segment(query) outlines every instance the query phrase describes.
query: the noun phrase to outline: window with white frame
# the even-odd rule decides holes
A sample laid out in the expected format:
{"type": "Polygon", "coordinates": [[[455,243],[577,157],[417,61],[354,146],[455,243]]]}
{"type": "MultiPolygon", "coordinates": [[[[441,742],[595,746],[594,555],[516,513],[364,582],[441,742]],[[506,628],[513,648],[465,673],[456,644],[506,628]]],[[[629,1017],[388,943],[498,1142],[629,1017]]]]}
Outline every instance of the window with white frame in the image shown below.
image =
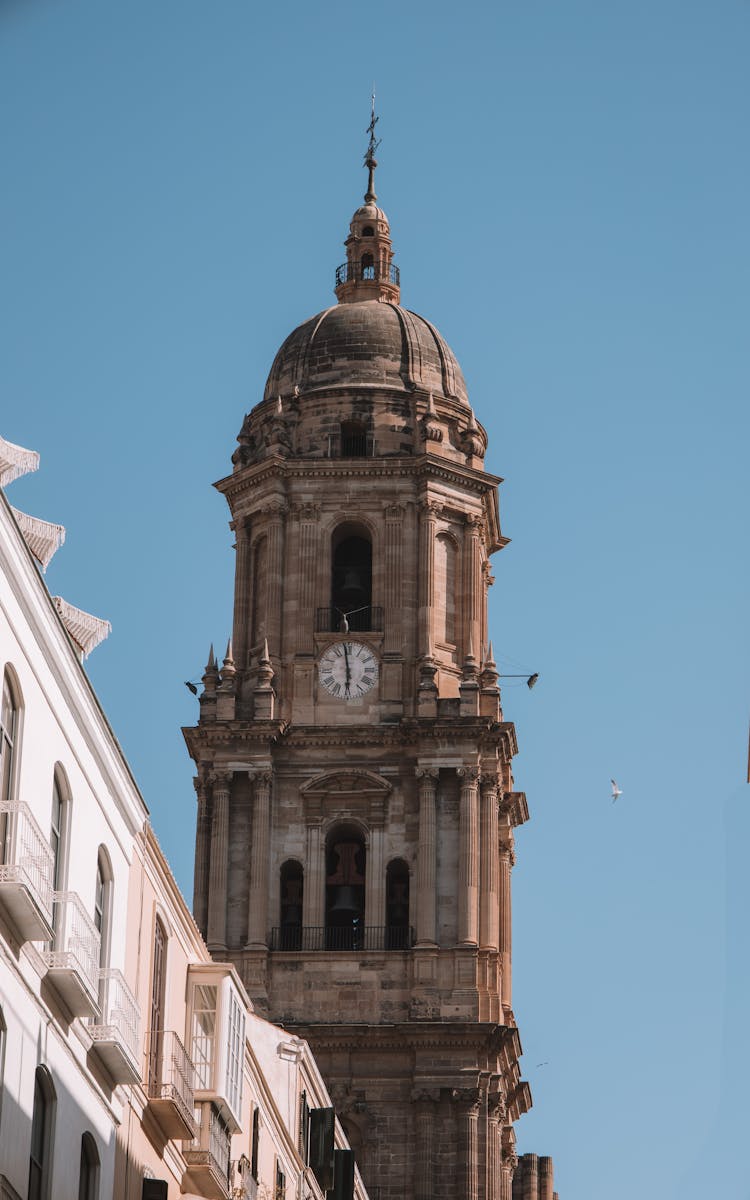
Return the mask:
{"type": "Polygon", "coordinates": [[[229,1008],[227,1032],[227,1099],[232,1110],[236,1114],[241,1113],[243,1052],[245,1029],[245,1015],[234,992],[230,990],[229,997],[229,1008]]]}
{"type": "Polygon", "coordinates": [[[195,1069],[198,1089],[209,1090],[213,1088],[213,1069],[215,1050],[218,990],[216,986],[196,984],[193,990],[191,1056],[195,1069]]]}

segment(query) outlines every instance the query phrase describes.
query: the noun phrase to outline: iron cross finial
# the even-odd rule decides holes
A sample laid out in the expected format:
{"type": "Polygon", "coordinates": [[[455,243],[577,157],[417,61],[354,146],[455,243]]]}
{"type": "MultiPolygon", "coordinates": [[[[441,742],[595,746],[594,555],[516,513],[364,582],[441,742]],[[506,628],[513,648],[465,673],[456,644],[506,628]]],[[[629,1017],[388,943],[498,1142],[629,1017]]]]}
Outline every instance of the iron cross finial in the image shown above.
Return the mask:
{"type": "Polygon", "coordinates": [[[370,166],[374,161],[374,155],[382,140],[375,138],[375,128],[379,120],[375,110],[375,90],[373,86],[371,97],[371,119],[366,131],[369,135],[369,142],[367,151],[365,157],[365,165],[370,166]]]}

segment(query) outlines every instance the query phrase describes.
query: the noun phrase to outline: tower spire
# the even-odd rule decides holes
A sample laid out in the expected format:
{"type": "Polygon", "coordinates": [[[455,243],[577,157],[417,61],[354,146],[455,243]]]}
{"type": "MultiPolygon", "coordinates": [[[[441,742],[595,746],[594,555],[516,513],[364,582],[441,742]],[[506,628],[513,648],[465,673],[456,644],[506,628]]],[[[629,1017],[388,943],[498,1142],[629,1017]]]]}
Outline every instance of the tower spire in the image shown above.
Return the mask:
{"type": "Polygon", "coordinates": [[[381,143],[381,139],[375,139],[375,127],[379,120],[375,111],[375,92],[374,87],[371,96],[371,119],[367,129],[369,136],[368,147],[363,161],[368,170],[368,187],[364,198],[367,203],[374,203],[377,198],[374,185],[374,174],[377,163],[375,152],[381,143]]]}

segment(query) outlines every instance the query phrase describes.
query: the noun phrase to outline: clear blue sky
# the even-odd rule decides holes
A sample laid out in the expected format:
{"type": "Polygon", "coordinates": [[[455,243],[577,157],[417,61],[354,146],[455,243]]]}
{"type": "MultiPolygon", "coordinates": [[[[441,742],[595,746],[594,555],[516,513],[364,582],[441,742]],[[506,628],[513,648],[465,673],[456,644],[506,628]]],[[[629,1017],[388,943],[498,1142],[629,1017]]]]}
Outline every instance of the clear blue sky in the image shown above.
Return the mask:
{"type": "Polygon", "coordinates": [[[276,348],[293,326],[328,304],[348,222],[366,184],[361,162],[373,78],[381,114],[378,194],[391,220],[406,305],[434,320],[462,361],[474,407],[491,435],[487,467],[505,477],[500,510],[511,545],[496,558],[491,625],[501,663],[540,671],[537,689],[505,687],[505,712],[518,726],[517,786],[526,790],[533,819],[518,834],[515,874],[515,1005],[536,1106],[518,1125],[519,1148],[553,1155],[561,1200],[748,1198],[744,1156],[748,1124],[748,803],[748,553],[747,549],[750,9],[748,0],[517,0],[513,3],[256,4],[237,0],[0,0],[0,433],[42,453],[42,471],[8,488],[13,504],[67,526],[68,540],[47,573],[51,590],[112,621],[113,635],[89,660],[89,672],[141,784],[160,839],[186,893],[191,891],[194,794],[180,730],[198,711],[182,680],[199,676],[212,640],[220,647],[230,631],[233,560],[225,506],[210,484],[226,473],[243,414],[258,401],[276,348]],[[611,774],[624,790],[617,806],[608,799],[611,774]]]}

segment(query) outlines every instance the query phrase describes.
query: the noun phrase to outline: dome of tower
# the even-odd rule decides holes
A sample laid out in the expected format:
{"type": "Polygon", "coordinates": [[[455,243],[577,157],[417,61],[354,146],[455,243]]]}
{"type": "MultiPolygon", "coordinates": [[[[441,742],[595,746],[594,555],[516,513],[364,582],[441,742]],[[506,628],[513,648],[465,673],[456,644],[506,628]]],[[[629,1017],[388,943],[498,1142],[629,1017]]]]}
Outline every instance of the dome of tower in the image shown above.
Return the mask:
{"type": "Polygon", "coordinates": [[[438,331],[428,320],[396,304],[374,299],[338,304],[305,321],[288,336],[276,355],[265,388],[264,399],[292,394],[297,387],[302,396],[316,390],[363,386],[410,392],[418,389],[468,404],[467,390],[460,367],[452,351],[438,331]]]}

